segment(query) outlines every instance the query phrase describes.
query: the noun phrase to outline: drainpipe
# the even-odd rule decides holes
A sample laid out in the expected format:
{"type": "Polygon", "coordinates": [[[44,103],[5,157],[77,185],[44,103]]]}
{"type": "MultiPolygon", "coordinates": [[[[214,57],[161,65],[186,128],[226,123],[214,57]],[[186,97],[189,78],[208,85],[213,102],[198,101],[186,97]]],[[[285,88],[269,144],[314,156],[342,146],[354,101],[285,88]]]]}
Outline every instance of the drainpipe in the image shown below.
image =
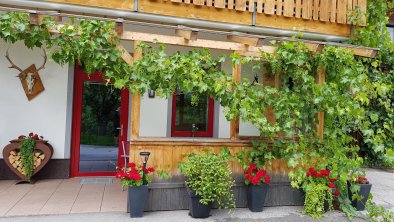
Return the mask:
{"type": "MultiPolygon", "coordinates": [[[[26,8],[36,8],[55,11],[63,11],[72,12],[83,15],[89,14],[110,17],[141,21],[155,23],[164,23],[211,29],[227,30],[246,33],[251,33],[274,36],[285,36],[290,37],[298,34],[298,31],[286,30],[273,28],[252,26],[217,22],[175,17],[151,14],[132,11],[126,11],[85,6],[48,2],[33,0],[1,0],[1,4],[26,8]]],[[[303,32],[303,38],[313,40],[319,40],[331,42],[343,42],[349,39],[347,37],[307,32],[303,32]]]]}

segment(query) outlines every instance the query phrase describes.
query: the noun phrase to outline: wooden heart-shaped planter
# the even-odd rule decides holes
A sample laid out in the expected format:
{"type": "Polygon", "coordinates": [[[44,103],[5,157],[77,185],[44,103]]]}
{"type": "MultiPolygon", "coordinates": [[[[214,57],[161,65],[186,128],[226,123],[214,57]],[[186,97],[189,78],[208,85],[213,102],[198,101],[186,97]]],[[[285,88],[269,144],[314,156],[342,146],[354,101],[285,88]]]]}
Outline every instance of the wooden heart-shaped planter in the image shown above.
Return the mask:
{"type": "MultiPolygon", "coordinates": [[[[26,176],[26,172],[24,172],[21,159],[19,148],[19,140],[12,140],[3,150],[3,158],[7,166],[16,174],[23,180],[29,180],[26,176]]],[[[48,162],[51,158],[53,153],[53,147],[45,140],[37,140],[36,142],[35,149],[33,153],[34,164],[32,176],[33,176],[43,168],[48,162]]]]}

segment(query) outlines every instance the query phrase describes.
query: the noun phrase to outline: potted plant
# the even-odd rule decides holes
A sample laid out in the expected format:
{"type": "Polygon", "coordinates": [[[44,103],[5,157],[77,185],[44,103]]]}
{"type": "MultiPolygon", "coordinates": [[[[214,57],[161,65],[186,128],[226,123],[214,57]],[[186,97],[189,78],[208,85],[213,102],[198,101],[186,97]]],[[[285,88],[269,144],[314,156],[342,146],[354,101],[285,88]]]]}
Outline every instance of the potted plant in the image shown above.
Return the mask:
{"type": "Polygon", "coordinates": [[[247,202],[249,210],[253,212],[262,212],[263,210],[264,205],[266,196],[271,178],[270,177],[267,173],[266,170],[257,168],[256,164],[251,163],[248,168],[245,172],[245,183],[247,186],[247,202]]]}
{"type": "Polygon", "coordinates": [[[369,183],[368,179],[364,176],[359,175],[349,183],[348,190],[349,197],[351,201],[352,206],[356,208],[357,211],[363,211],[365,208],[368,197],[372,187],[372,184],[369,183]]]}
{"type": "Polygon", "coordinates": [[[314,168],[310,168],[306,173],[304,181],[303,179],[302,187],[305,192],[305,208],[304,213],[311,216],[313,218],[320,218],[329,210],[333,210],[333,196],[339,196],[340,192],[336,187],[335,183],[339,179],[330,177],[330,170],[327,169],[317,170],[314,168]]]}
{"type": "Polygon", "coordinates": [[[267,173],[266,167],[269,167],[270,161],[273,157],[272,153],[268,149],[268,143],[264,142],[252,141],[252,148],[246,148],[242,151],[237,154],[238,160],[243,167],[245,176],[245,183],[247,186],[247,200],[248,208],[253,212],[259,212],[263,211],[266,196],[268,191],[271,178],[267,173]]]}
{"type": "Polygon", "coordinates": [[[131,218],[142,217],[147,199],[148,199],[148,186],[147,184],[151,182],[151,175],[154,171],[154,169],[150,167],[146,168],[145,172],[143,171],[144,167],[142,166],[137,166],[135,163],[131,162],[124,167],[119,167],[115,177],[120,179],[123,186],[128,187],[128,206],[131,218]],[[145,177],[145,183],[144,179],[145,177]]]}
{"type": "Polygon", "coordinates": [[[33,182],[32,178],[34,174],[38,172],[45,166],[52,156],[53,152],[53,148],[47,141],[42,138],[44,137],[32,132],[27,135],[29,136],[21,135],[17,139],[11,140],[9,144],[3,149],[3,157],[5,162],[15,174],[16,174],[24,181],[31,183],[33,182]]]}
{"type": "Polygon", "coordinates": [[[179,163],[179,169],[185,174],[186,178],[185,182],[189,196],[189,215],[194,218],[205,218],[209,217],[211,208],[213,203],[216,203],[219,208],[235,208],[235,200],[231,190],[235,182],[231,176],[231,170],[229,164],[229,159],[232,157],[228,149],[222,149],[221,153],[198,153],[200,154],[193,153],[189,155],[187,161],[179,163]]]}

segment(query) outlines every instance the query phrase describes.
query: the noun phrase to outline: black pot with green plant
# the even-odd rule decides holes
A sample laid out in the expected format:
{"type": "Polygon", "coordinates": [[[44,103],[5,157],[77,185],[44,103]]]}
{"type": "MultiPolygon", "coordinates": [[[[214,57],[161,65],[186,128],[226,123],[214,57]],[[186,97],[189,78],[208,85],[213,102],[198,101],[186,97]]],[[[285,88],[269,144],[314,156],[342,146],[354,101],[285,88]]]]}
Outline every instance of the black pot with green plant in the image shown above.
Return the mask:
{"type": "Polygon", "coordinates": [[[179,163],[179,168],[186,177],[185,185],[186,184],[189,196],[189,213],[192,218],[204,218],[209,217],[212,204],[216,204],[218,208],[235,208],[235,201],[234,196],[231,190],[235,182],[231,175],[231,169],[229,165],[229,161],[232,157],[232,156],[227,148],[223,148],[220,153],[211,153],[207,151],[203,153],[193,153],[189,155],[187,161],[179,163]]]}
{"type": "Polygon", "coordinates": [[[348,193],[351,204],[357,211],[361,211],[365,210],[366,205],[372,186],[368,180],[365,176],[359,176],[358,175],[357,180],[351,182],[353,183],[348,182],[348,193]]]}

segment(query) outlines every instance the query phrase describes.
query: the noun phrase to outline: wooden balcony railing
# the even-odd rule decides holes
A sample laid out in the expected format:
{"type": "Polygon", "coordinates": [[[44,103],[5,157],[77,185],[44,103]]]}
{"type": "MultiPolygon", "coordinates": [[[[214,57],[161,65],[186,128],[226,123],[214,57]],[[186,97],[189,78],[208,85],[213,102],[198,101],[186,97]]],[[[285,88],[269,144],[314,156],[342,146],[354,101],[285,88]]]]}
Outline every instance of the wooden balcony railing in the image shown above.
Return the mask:
{"type": "Polygon", "coordinates": [[[46,1],[89,6],[115,9],[126,11],[136,11],[144,13],[204,20],[229,23],[293,30],[304,32],[310,32],[343,36],[349,36],[351,29],[350,15],[352,11],[359,7],[360,11],[359,17],[360,23],[356,25],[365,25],[365,15],[367,4],[367,0],[137,0],[138,4],[135,4],[135,0],[45,0],[46,1]]]}
{"type": "MultiPolygon", "coordinates": [[[[263,13],[269,15],[275,15],[287,17],[291,17],[317,20],[325,22],[331,22],[343,24],[350,24],[348,13],[358,7],[359,7],[362,12],[366,12],[366,0],[248,0],[250,1],[242,0],[170,0],[173,2],[198,5],[219,8],[226,8],[231,10],[263,13]]],[[[365,17],[362,15],[361,20],[365,22],[365,17]]]]}

